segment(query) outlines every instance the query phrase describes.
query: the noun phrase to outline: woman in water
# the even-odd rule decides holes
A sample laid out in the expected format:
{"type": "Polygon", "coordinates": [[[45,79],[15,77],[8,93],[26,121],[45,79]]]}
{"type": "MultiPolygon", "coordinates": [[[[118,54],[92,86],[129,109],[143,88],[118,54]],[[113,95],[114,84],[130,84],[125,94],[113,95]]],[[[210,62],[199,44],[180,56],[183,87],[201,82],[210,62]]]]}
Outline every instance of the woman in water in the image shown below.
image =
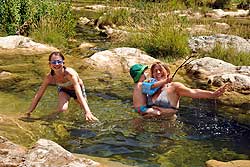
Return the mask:
{"type": "Polygon", "coordinates": [[[44,93],[48,85],[57,85],[58,87],[58,106],[57,111],[60,112],[66,111],[68,109],[68,105],[70,98],[71,97],[72,97],[79,103],[81,108],[85,111],[85,119],[88,121],[94,121],[98,120],[91,112],[89,107],[87,103],[87,99],[84,86],[82,81],[79,77],[78,73],[73,69],[69,67],[64,66],[64,56],[59,52],[52,52],[49,57],[49,65],[51,69],[51,70],[46,76],[44,79],[42,84],[34,97],[30,106],[27,113],[26,113],[28,117],[29,117],[37,105],[44,93]]]}
{"type": "MultiPolygon", "coordinates": [[[[147,103],[148,106],[157,106],[163,108],[169,109],[171,110],[166,110],[161,113],[161,115],[165,115],[168,117],[172,117],[172,116],[176,117],[174,111],[176,111],[179,107],[179,102],[181,97],[184,96],[194,98],[216,98],[222,95],[225,91],[228,84],[226,84],[214,91],[211,91],[199,89],[192,89],[187,87],[183,84],[179,82],[170,82],[161,87],[155,94],[150,97],[152,98],[148,98],[147,103]]],[[[154,78],[159,81],[168,78],[170,78],[170,71],[168,67],[166,65],[159,62],[157,62],[151,65],[151,77],[154,78]]]]}

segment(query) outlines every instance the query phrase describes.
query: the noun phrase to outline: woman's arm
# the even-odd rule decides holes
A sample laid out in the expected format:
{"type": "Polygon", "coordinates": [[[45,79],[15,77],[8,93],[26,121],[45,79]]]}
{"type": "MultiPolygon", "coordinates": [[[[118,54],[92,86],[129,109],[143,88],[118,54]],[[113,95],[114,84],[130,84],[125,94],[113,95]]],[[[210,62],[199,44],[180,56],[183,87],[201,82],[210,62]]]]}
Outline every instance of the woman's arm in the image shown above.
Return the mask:
{"type": "Polygon", "coordinates": [[[166,84],[172,82],[172,78],[167,77],[167,78],[161,80],[156,82],[150,87],[155,88],[161,87],[166,84]]]}
{"type": "Polygon", "coordinates": [[[222,95],[225,91],[228,85],[229,84],[226,84],[222,86],[215,91],[211,91],[199,89],[192,89],[187,87],[180,83],[174,83],[175,85],[175,89],[178,95],[180,96],[184,96],[194,98],[216,98],[222,95]]]}
{"type": "Polygon", "coordinates": [[[78,77],[77,73],[75,72],[76,74],[72,74],[68,75],[71,77],[68,78],[73,84],[76,94],[78,100],[82,109],[84,109],[85,113],[85,119],[88,121],[94,121],[98,120],[91,112],[86,100],[83,96],[82,91],[80,85],[78,81],[78,77]]]}
{"type": "Polygon", "coordinates": [[[29,117],[33,111],[36,107],[38,103],[42,97],[47,87],[50,82],[50,79],[48,74],[44,79],[42,84],[34,97],[30,106],[27,113],[25,114],[29,117]]]}

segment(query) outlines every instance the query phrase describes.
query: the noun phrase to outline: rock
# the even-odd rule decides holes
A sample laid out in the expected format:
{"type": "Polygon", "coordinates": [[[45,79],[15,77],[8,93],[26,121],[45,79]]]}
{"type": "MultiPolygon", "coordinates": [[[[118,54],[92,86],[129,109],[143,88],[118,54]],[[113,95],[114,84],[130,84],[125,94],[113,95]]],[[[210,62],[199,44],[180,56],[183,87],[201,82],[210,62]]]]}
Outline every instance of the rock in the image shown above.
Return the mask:
{"type": "Polygon", "coordinates": [[[3,49],[7,49],[11,50],[15,49],[19,49],[27,51],[33,51],[37,53],[40,52],[42,53],[55,51],[59,50],[55,48],[44,44],[37,43],[31,40],[30,38],[18,35],[11,35],[13,36],[0,37],[0,50],[3,49]]]}
{"type": "Polygon", "coordinates": [[[28,151],[27,155],[25,157],[25,161],[21,163],[21,166],[41,166],[66,167],[95,167],[100,165],[100,164],[96,162],[89,159],[83,158],[79,158],[74,155],[63,148],[56,143],[52,141],[44,139],[40,139],[32,148],[32,149],[28,151]]]}
{"type": "Polygon", "coordinates": [[[250,66],[235,66],[229,63],[225,62],[221,60],[208,57],[203,58],[192,61],[188,64],[185,67],[190,75],[191,75],[196,78],[198,78],[204,80],[208,80],[208,83],[213,85],[216,86],[220,86],[225,83],[227,82],[232,83],[233,89],[239,92],[243,91],[247,91],[246,90],[250,92],[250,66]]]}
{"type": "Polygon", "coordinates": [[[84,50],[85,50],[95,47],[95,44],[91,43],[88,43],[84,42],[86,43],[81,43],[79,47],[79,49],[84,50]]]}
{"type": "Polygon", "coordinates": [[[0,136],[0,166],[17,166],[24,161],[25,154],[27,153],[27,149],[21,146],[15,144],[9,141],[7,138],[0,136]]]}
{"type": "Polygon", "coordinates": [[[230,28],[230,25],[226,23],[214,22],[213,25],[213,27],[217,27],[215,28],[226,30],[230,28]]]}
{"type": "Polygon", "coordinates": [[[84,17],[80,17],[78,23],[81,27],[82,27],[90,22],[92,20],[87,19],[89,18],[84,17]]]}
{"type": "Polygon", "coordinates": [[[238,52],[242,52],[249,53],[250,51],[250,43],[245,39],[238,36],[221,34],[216,34],[218,35],[209,36],[205,36],[191,37],[189,40],[189,47],[193,50],[201,50],[206,52],[211,51],[218,45],[226,49],[233,48],[238,52]]]}
{"type": "Polygon", "coordinates": [[[86,9],[95,10],[93,11],[103,10],[107,8],[107,6],[103,5],[89,5],[85,6],[86,9]]]}
{"type": "Polygon", "coordinates": [[[194,26],[187,28],[187,31],[191,34],[203,33],[207,33],[211,32],[209,29],[209,27],[205,25],[194,25],[194,26]]]}
{"type": "Polygon", "coordinates": [[[13,75],[9,72],[3,71],[0,73],[0,79],[6,77],[11,76],[9,75],[13,75]]]}
{"type": "Polygon", "coordinates": [[[130,67],[136,63],[140,63],[149,65],[159,60],[156,59],[148,55],[142,51],[138,49],[134,48],[123,47],[121,48],[117,48],[110,50],[103,51],[96,53],[86,60],[87,64],[89,64],[96,69],[98,69],[104,71],[106,70],[110,72],[115,74],[119,73],[124,72],[128,73],[130,67]]]}
{"type": "Polygon", "coordinates": [[[233,17],[241,17],[248,16],[249,14],[249,10],[245,10],[229,11],[224,11],[221,9],[213,9],[213,11],[205,14],[205,16],[210,17],[216,18],[220,18],[228,16],[233,17]]]}
{"type": "Polygon", "coordinates": [[[250,165],[250,160],[236,160],[227,162],[223,162],[215,160],[210,160],[206,161],[206,167],[249,167],[250,165]]]}
{"type": "Polygon", "coordinates": [[[234,72],[236,68],[237,67],[233,65],[224,61],[217,59],[209,57],[205,57],[203,58],[197,59],[190,62],[186,67],[189,71],[190,74],[202,74],[208,76],[214,75],[217,74],[221,74],[225,72],[234,72]]]}

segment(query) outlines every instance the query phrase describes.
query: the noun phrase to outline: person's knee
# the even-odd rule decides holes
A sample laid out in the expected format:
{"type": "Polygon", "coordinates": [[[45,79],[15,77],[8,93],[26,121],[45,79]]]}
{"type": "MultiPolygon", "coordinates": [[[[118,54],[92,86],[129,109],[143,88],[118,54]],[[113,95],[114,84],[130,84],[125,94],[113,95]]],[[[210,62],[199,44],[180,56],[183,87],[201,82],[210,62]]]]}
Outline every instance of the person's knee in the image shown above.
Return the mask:
{"type": "Polygon", "coordinates": [[[67,109],[58,109],[58,112],[63,112],[67,111],[67,109]]]}
{"type": "Polygon", "coordinates": [[[60,107],[56,110],[59,112],[66,112],[68,108],[69,107],[63,106],[65,107],[60,107]]]}

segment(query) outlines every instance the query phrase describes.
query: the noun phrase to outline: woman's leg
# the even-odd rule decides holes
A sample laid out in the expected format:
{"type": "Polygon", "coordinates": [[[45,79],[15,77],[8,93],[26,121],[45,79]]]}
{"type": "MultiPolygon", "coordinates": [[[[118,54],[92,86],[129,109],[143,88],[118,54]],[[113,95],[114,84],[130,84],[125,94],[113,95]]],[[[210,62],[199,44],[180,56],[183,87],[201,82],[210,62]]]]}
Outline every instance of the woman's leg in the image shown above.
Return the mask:
{"type": "Polygon", "coordinates": [[[68,94],[62,91],[60,91],[58,95],[58,106],[57,111],[59,112],[63,112],[67,110],[68,109],[68,105],[70,97],[68,94]]]}

